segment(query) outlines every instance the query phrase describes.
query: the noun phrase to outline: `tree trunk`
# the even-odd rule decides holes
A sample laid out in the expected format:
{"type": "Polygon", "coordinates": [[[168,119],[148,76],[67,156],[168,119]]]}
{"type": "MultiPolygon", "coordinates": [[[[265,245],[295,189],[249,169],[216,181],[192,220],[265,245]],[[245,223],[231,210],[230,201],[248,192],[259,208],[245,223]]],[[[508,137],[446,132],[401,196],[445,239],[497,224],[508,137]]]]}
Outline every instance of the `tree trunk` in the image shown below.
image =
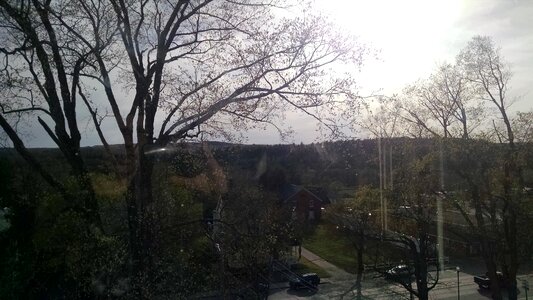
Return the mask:
{"type": "MultiPolygon", "coordinates": [[[[497,271],[497,267],[492,258],[486,258],[487,273],[491,283],[490,288],[491,286],[491,291],[492,299],[499,300],[503,299],[501,292],[501,288],[499,282],[498,283],[497,271]]],[[[485,254],[484,257],[485,259],[485,254]]]]}
{"type": "Polygon", "coordinates": [[[152,290],[150,279],[153,265],[152,257],[153,257],[155,234],[155,222],[153,204],[152,183],[153,161],[144,154],[144,147],[138,146],[137,167],[128,186],[126,197],[128,212],[129,237],[131,261],[131,273],[133,280],[133,293],[135,298],[144,299],[151,298],[150,291],[152,290]]]}
{"type": "Polygon", "coordinates": [[[467,119],[466,112],[464,108],[461,108],[461,121],[463,129],[463,133],[462,138],[464,139],[468,139],[469,137],[467,123],[467,119]]]}
{"type": "Polygon", "coordinates": [[[488,234],[485,229],[486,228],[485,223],[482,212],[481,197],[476,187],[471,185],[472,199],[474,203],[475,215],[478,227],[477,229],[479,232],[479,239],[481,246],[482,256],[486,266],[488,275],[491,283],[491,290],[492,298],[496,300],[502,299],[501,291],[496,274],[497,268],[493,252],[493,248],[490,241],[488,239],[488,234]]]}
{"type": "Polygon", "coordinates": [[[362,299],[362,284],[361,286],[364,268],[363,259],[364,248],[364,244],[361,238],[359,240],[359,244],[356,248],[357,252],[357,275],[356,279],[357,297],[358,300],[362,299]]]}
{"type": "Polygon", "coordinates": [[[429,291],[427,279],[428,272],[427,269],[427,255],[426,238],[424,232],[428,232],[427,225],[423,224],[419,224],[419,231],[422,232],[418,243],[419,247],[419,251],[415,257],[415,272],[416,282],[417,286],[418,298],[422,300],[429,300],[429,291]]]}
{"type": "Polygon", "coordinates": [[[80,193],[79,195],[83,201],[83,206],[85,210],[85,214],[87,219],[92,226],[94,226],[100,230],[103,230],[102,223],[99,212],[99,207],[98,203],[90,177],[78,149],[75,153],[73,157],[67,159],[69,163],[72,167],[76,180],[80,186],[80,193]]]}

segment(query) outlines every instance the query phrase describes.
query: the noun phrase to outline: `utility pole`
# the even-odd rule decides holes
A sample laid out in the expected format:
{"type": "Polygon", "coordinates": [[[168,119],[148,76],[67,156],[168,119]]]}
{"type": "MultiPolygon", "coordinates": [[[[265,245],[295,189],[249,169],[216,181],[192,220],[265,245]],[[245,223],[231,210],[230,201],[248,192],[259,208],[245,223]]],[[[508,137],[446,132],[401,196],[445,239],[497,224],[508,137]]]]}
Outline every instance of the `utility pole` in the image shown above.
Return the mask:
{"type": "MultiPolygon", "coordinates": [[[[388,141],[386,137],[383,144],[382,142],[382,148],[383,158],[382,163],[383,189],[387,189],[388,188],[387,179],[387,155],[386,153],[388,141]]],[[[388,199],[386,195],[383,199],[384,222],[384,230],[387,231],[388,229],[388,216],[387,205],[388,199]]]]}
{"type": "Polygon", "coordinates": [[[437,240],[439,264],[440,269],[444,271],[444,238],[443,240],[444,232],[443,228],[444,222],[444,212],[442,202],[446,196],[445,189],[445,181],[444,176],[445,178],[444,165],[444,142],[441,138],[440,145],[440,179],[441,191],[436,200],[437,202],[437,240]]]}
{"type": "Polygon", "coordinates": [[[383,186],[382,157],[381,133],[381,128],[379,133],[378,140],[378,147],[379,167],[379,175],[380,195],[380,205],[381,227],[381,231],[383,235],[384,229],[384,219],[385,215],[384,212],[383,191],[383,186]]]}
{"type": "Polygon", "coordinates": [[[457,299],[460,300],[460,283],[459,279],[460,267],[458,266],[456,267],[457,277],[457,299]]]}

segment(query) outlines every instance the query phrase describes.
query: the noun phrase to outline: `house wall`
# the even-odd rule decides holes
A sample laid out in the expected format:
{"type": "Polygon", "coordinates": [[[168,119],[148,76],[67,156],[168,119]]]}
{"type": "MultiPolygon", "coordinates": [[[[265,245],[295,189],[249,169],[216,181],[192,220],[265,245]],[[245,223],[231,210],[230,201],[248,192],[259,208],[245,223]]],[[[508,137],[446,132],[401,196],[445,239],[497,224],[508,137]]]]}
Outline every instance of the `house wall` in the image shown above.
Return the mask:
{"type": "Polygon", "coordinates": [[[303,220],[316,221],[320,220],[321,216],[321,208],[322,202],[311,194],[304,190],[297,193],[294,197],[296,202],[295,211],[299,219],[303,220]]]}

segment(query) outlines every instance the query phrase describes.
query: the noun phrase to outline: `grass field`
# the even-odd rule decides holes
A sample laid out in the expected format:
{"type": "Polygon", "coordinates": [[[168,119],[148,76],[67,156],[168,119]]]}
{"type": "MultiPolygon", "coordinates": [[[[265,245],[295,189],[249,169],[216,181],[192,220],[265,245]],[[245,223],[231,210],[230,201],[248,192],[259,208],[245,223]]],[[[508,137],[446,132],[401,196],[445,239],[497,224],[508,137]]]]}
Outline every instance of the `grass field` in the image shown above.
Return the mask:
{"type": "Polygon", "coordinates": [[[319,224],[314,233],[303,241],[303,246],[327,261],[348,272],[355,273],[357,265],[356,258],[356,252],[354,247],[347,238],[335,233],[334,229],[324,224],[319,224]]]}
{"type": "MultiPolygon", "coordinates": [[[[337,231],[333,225],[325,224],[318,224],[315,229],[314,232],[304,239],[303,246],[309,250],[327,261],[348,272],[354,274],[357,272],[357,253],[355,247],[347,236],[337,231]]],[[[366,241],[366,249],[363,255],[363,260],[365,264],[383,263],[388,262],[400,261],[403,256],[398,249],[388,244],[377,241],[366,241]]]]}

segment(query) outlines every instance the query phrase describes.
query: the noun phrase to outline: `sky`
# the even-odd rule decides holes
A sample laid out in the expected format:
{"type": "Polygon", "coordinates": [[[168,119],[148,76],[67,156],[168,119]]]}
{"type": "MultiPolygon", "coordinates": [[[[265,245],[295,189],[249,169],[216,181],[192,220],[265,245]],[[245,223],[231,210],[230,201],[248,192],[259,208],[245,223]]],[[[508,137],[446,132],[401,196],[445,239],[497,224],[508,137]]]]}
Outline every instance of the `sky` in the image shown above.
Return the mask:
{"type": "MultiPolygon", "coordinates": [[[[518,100],[509,110],[514,111],[530,111],[533,107],[533,1],[523,0],[371,0],[317,0],[317,8],[343,28],[352,32],[359,37],[361,41],[379,52],[379,60],[367,60],[360,74],[359,83],[362,95],[378,92],[388,95],[400,92],[404,86],[429,75],[438,63],[453,61],[459,52],[474,35],[490,35],[496,44],[500,46],[503,55],[513,71],[513,77],[510,85],[509,96],[518,100]]],[[[310,143],[317,139],[314,121],[299,115],[293,115],[292,127],[295,133],[292,138],[295,143],[310,143]]],[[[250,143],[280,143],[279,137],[272,131],[255,131],[248,134],[250,143]]]]}
{"type": "MultiPolygon", "coordinates": [[[[362,95],[377,92],[388,95],[400,92],[404,86],[430,74],[437,64],[446,61],[452,62],[455,56],[474,35],[488,35],[500,46],[504,57],[510,64],[514,74],[510,87],[509,96],[519,99],[510,110],[529,111],[533,106],[533,1],[524,0],[341,0],[316,0],[316,11],[327,16],[340,27],[358,36],[362,42],[379,53],[378,59],[367,59],[358,79],[362,95]]],[[[319,137],[315,121],[302,114],[288,113],[285,120],[295,134],[285,140],[281,140],[279,135],[273,128],[265,130],[253,130],[244,133],[246,143],[264,144],[314,142],[319,137]]],[[[53,144],[40,127],[35,126],[25,140],[29,147],[53,147],[53,144]]],[[[97,136],[90,126],[80,122],[83,132],[83,146],[99,144],[97,136]]],[[[112,132],[117,130],[111,121],[103,124],[105,132],[112,132]]],[[[119,132],[109,138],[109,143],[121,143],[119,132]]],[[[366,136],[353,136],[361,139],[366,136]]]]}
{"type": "Polygon", "coordinates": [[[346,1],[334,0],[338,5],[326,5],[324,0],[321,8],[339,23],[338,24],[360,36],[363,41],[381,50],[381,61],[372,63],[364,70],[365,86],[383,87],[388,93],[399,90],[407,83],[428,75],[437,63],[447,61],[452,62],[457,54],[474,35],[487,35],[492,37],[496,44],[501,46],[503,55],[511,64],[515,74],[513,82],[516,89],[525,90],[531,81],[533,66],[533,1],[493,0],[413,0],[391,1],[382,0],[370,1],[346,1]]]}

